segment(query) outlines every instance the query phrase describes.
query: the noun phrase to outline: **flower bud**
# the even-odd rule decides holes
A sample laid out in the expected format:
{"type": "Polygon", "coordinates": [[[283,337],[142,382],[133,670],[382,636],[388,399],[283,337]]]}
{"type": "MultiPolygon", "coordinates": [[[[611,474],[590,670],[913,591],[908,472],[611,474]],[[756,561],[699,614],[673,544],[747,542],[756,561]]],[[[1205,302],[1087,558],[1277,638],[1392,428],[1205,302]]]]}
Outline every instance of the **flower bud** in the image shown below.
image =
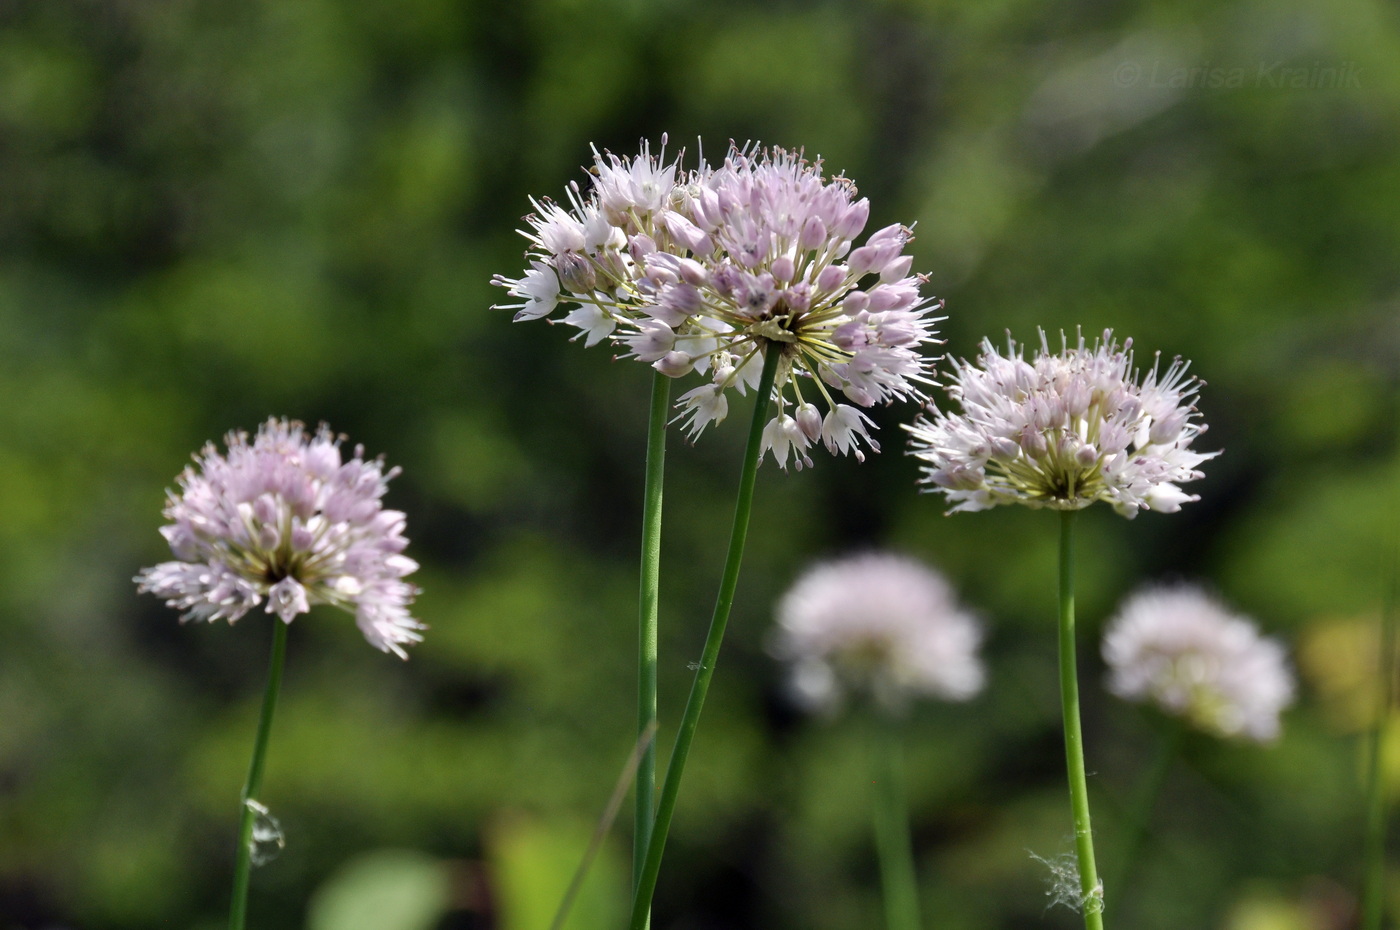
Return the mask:
{"type": "Polygon", "coordinates": [[[992,457],[1000,461],[1007,462],[1015,460],[1020,455],[1021,447],[1014,441],[1005,437],[998,436],[992,438],[990,442],[990,452],[992,457]]]}
{"type": "Polygon", "coordinates": [[[698,289],[687,284],[677,284],[664,289],[654,306],[643,311],[673,327],[677,327],[687,318],[703,307],[703,298],[698,289]]]}
{"type": "Polygon", "coordinates": [[[572,293],[581,294],[591,293],[596,285],[596,273],[591,262],[584,256],[576,252],[565,252],[555,257],[555,269],[563,286],[572,293]]]}
{"type": "Polygon", "coordinates": [[[674,378],[682,377],[694,369],[694,359],[686,353],[676,350],[667,353],[652,364],[653,368],[662,374],[674,378]]]}
{"type": "Polygon", "coordinates": [[[808,217],[802,228],[799,240],[800,247],[809,250],[814,250],[823,246],[827,239],[827,228],[821,217],[813,215],[808,217]]]}
{"type": "Polygon", "coordinates": [[[1149,432],[1149,438],[1152,443],[1159,444],[1166,444],[1172,442],[1178,437],[1185,422],[1185,413],[1178,408],[1163,418],[1153,422],[1149,432]]]}
{"type": "Polygon", "coordinates": [[[625,337],[624,341],[632,350],[639,359],[650,364],[660,359],[675,347],[675,334],[672,329],[658,320],[649,319],[639,322],[637,334],[625,337]]]}
{"type": "Polygon", "coordinates": [[[703,265],[691,258],[682,258],[677,261],[677,268],[680,275],[687,283],[698,287],[706,285],[709,280],[709,274],[703,265]]]}
{"type": "Polygon", "coordinates": [[[831,338],[834,345],[846,351],[852,351],[867,343],[866,333],[867,327],[862,321],[853,320],[843,324],[834,330],[831,338]]]}
{"type": "Polygon", "coordinates": [[[817,408],[812,403],[804,403],[798,409],[796,417],[797,425],[808,439],[815,441],[821,437],[822,423],[822,418],[817,408]]]}
{"type": "Polygon", "coordinates": [[[862,198],[849,207],[830,229],[831,236],[838,239],[850,240],[857,236],[863,229],[869,217],[870,204],[867,198],[862,198]]]}
{"type": "Polygon", "coordinates": [[[828,265],[816,277],[816,288],[821,291],[834,291],[846,281],[848,270],[844,265],[828,265]]]}
{"type": "Polygon", "coordinates": [[[648,235],[638,233],[628,239],[628,251],[634,260],[640,263],[644,262],[647,256],[657,251],[656,243],[648,235]]]}
{"type": "Polygon", "coordinates": [[[887,264],[880,273],[881,282],[888,283],[900,280],[907,276],[912,266],[913,257],[908,254],[897,257],[887,264]]]}
{"type": "Polygon", "coordinates": [[[800,313],[805,311],[809,308],[811,301],[811,287],[805,282],[801,282],[782,291],[779,296],[789,310],[800,313]]]}
{"type": "Polygon", "coordinates": [[[1048,446],[1042,433],[1028,425],[1023,429],[1020,440],[1020,444],[1026,455],[1031,458],[1039,458],[1045,455],[1048,446]]]}

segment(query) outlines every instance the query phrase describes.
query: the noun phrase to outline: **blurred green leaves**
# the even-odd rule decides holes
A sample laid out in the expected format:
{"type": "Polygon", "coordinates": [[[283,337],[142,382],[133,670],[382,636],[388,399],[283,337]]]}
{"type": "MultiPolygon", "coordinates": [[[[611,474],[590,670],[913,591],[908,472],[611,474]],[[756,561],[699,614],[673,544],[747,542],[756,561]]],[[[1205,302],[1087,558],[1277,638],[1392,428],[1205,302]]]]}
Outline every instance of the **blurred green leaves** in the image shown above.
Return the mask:
{"type": "MultiPolygon", "coordinates": [[[[101,930],[220,925],[237,792],[256,713],[265,614],[230,628],[184,626],[129,581],[166,552],[157,531],[162,494],[200,444],[275,414],[322,420],[403,470],[386,503],[407,512],[428,638],[405,665],[368,650],[347,618],[316,612],[296,623],[265,798],[289,833],[288,853],[255,875],[254,916],[264,930],[449,927],[454,914],[523,930],[543,926],[631,745],[636,557],[647,373],[540,324],[511,326],[489,275],[519,272],[527,195],[561,197],[596,145],[626,154],[641,136],[716,155],[730,137],[806,148],[873,198],[873,225],[916,222],[915,265],[947,301],[946,353],[971,357],[980,339],[1112,326],[1135,339],[1141,365],[1181,353],[1203,379],[1204,448],[1224,448],[1179,516],[1086,514],[1079,578],[1087,742],[1095,792],[1126,798],[1153,746],[1150,726],[1101,692],[1093,632],[1140,580],[1181,575],[1206,581],[1272,633],[1301,644],[1305,687],[1277,748],[1246,751],[1195,743],[1172,773],[1126,926],[1290,930],[1346,905],[1357,864],[1355,666],[1379,599],[1400,466],[1400,222],[1400,26],[1382,1],[1042,7],[1027,3],[785,3],[769,7],[619,0],[278,2],[66,0],[0,5],[0,717],[0,925],[101,930]],[[1122,87],[1117,68],[1270,67],[1359,67],[1359,87],[1122,87]]],[[[913,410],[878,411],[884,452],[863,464],[825,459],[801,475],[764,470],[737,610],[682,799],[656,926],[863,927],[877,905],[857,736],[846,725],[804,719],[788,701],[765,646],[772,603],[808,560],[863,546],[891,545],[936,561],[988,622],[991,691],[971,705],[919,707],[907,730],[920,878],[930,913],[951,930],[1059,924],[1024,849],[1053,857],[1065,832],[1053,674],[1053,526],[1025,511],[944,517],[938,500],[916,498],[898,427],[913,410]]],[[[710,608],[737,459],[737,430],[722,428],[670,449],[662,596],[662,759],[710,608]]],[[[570,927],[611,926],[625,896],[618,841],[594,870],[570,927]]]]}

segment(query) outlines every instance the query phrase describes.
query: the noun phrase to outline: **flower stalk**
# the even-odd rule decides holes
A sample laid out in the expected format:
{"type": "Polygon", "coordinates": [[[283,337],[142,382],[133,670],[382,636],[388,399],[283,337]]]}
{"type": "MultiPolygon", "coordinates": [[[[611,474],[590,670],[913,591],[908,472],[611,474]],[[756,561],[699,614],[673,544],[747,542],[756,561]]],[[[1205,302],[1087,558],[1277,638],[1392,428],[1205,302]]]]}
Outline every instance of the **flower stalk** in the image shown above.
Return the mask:
{"type": "Polygon", "coordinates": [[[1062,510],[1060,524],[1058,647],[1061,697],[1066,756],[1081,894],[1081,904],[1086,930],[1103,930],[1103,910],[1104,890],[1098,878],[1094,854],[1079,708],[1075,643],[1074,569],[1075,562],[1073,531],[1075,510],[1062,510]]]}
{"type": "Polygon", "coordinates": [[[774,381],[783,348],[781,343],[769,341],[764,352],[763,368],[755,393],[755,408],[744,455],[728,552],[709,629],[663,783],[644,863],[637,881],[629,924],[630,930],[644,930],[648,923],[650,906],[671,821],[677,801],[681,779],[715,667],[735,595],[751,512],[758,465],[763,448],[762,437],[766,416],[772,400],[774,381]]]}
{"type": "Polygon", "coordinates": [[[920,921],[916,877],[904,776],[903,755],[896,726],[885,713],[870,713],[872,774],[874,783],[873,806],[874,829],[879,860],[887,930],[920,930],[920,921]]]}
{"type": "Polygon", "coordinates": [[[239,835],[229,922],[229,930],[244,930],[250,878],[255,811],[250,802],[254,802],[260,792],[272,722],[281,682],[289,624],[276,618],[272,624],[274,628],[268,674],[248,775],[241,795],[239,835]]]}
{"type": "MultiPolygon", "coordinates": [[[[657,687],[660,544],[667,417],[669,412],[670,378],[659,372],[654,374],[647,442],[639,595],[638,716],[639,740],[655,732],[657,725],[657,687]]],[[[654,739],[646,738],[637,766],[634,797],[635,805],[633,861],[633,883],[638,883],[645,862],[655,811],[656,754],[654,739]]]]}

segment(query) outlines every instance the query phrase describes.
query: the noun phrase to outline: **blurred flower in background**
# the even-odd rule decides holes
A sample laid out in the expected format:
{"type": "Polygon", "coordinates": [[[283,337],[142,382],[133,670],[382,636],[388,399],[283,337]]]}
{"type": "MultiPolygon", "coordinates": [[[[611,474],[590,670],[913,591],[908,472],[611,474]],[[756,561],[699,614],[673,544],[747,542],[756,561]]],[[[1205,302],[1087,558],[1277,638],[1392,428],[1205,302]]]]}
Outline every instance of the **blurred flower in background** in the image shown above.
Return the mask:
{"type": "Polygon", "coordinates": [[[1185,718],[1193,725],[1221,737],[1241,737],[1263,742],[1278,738],[1280,712],[1293,701],[1295,686],[1282,643],[1261,636],[1253,622],[1232,612],[1197,586],[1144,588],[1128,598],[1108,627],[1103,638],[1103,656],[1110,670],[1108,689],[1125,700],[1151,702],[1170,715],[1185,718]]]}
{"type": "Polygon", "coordinates": [[[886,553],[865,553],[816,564],[800,576],[778,604],[776,629],[771,648],[774,655],[791,664],[791,687],[798,700],[812,709],[833,710],[849,690],[873,698],[891,710],[902,707],[915,694],[951,700],[969,699],[982,688],[985,676],[977,651],[983,634],[976,619],[957,604],[953,591],[941,575],[915,559],[886,553]]]}

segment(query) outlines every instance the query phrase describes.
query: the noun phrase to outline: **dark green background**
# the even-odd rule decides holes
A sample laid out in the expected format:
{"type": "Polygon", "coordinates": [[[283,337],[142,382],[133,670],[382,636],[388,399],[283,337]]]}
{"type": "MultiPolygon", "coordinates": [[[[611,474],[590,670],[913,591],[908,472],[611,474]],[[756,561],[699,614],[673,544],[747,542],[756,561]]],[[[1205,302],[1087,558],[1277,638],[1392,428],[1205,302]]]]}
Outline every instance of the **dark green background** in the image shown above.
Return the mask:
{"type": "MultiPolygon", "coordinates": [[[[1156,749],[1156,721],[1106,695],[1094,640],[1116,603],[1142,580],[1185,576],[1209,584],[1304,656],[1301,698],[1274,748],[1189,739],[1152,817],[1153,838],[1110,921],[1118,929],[1324,930],[1344,927],[1360,871],[1362,765],[1357,741],[1400,479],[1400,13],[1384,1],[772,3],[382,0],[4,0],[0,13],[0,928],[99,930],[222,925],[236,806],[262,685],[269,618],[187,627],[129,579],[168,554],[157,531],[164,491],[200,444],[273,415],[326,422],[402,469],[388,503],[407,512],[427,637],[406,665],[367,648],[349,617],[324,608],[295,622],[263,799],[288,828],[288,851],[253,877],[252,927],[359,930],[306,907],[370,883],[344,877],[356,863],[425,912],[375,930],[480,927],[543,930],[521,901],[554,899],[631,746],[636,554],[648,370],[540,323],[511,325],[489,276],[520,274],[527,195],[560,195],[595,145],[628,155],[643,136],[718,155],[730,138],[805,148],[872,198],[871,228],[917,221],[913,255],[947,305],[947,352],[966,357],[984,335],[1112,327],[1140,350],[1192,358],[1215,459],[1182,514],[1125,521],[1101,507],[1081,520],[1080,607],[1087,748],[1102,862],[1112,863],[1123,809],[1156,749]],[[403,874],[431,879],[422,895],[370,853],[416,849],[403,874]]],[[[884,453],[863,464],[824,456],[799,475],[764,466],[740,596],[680,806],[655,911],[657,930],[843,930],[881,925],[862,735],[853,720],[807,720],[788,703],[765,647],[774,600],[809,560],[860,546],[892,546],[938,563],[988,622],[989,690],[966,705],[919,705],[907,729],[915,839],[927,925],[956,930],[1075,925],[1064,909],[1045,912],[1043,857],[1069,848],[1053,656],[1054,516],[1020,509],[944,518],[940,499],[918,496],[899,427],[908,408],[879,412],[884,453]]],[[[730,422],[670,451],[664,546],[661,745],[667,750],[718,577],[746,407],[737,404],[730,422]]],[[[625,812],[573,927],[616,927],[625,812]]]]}

